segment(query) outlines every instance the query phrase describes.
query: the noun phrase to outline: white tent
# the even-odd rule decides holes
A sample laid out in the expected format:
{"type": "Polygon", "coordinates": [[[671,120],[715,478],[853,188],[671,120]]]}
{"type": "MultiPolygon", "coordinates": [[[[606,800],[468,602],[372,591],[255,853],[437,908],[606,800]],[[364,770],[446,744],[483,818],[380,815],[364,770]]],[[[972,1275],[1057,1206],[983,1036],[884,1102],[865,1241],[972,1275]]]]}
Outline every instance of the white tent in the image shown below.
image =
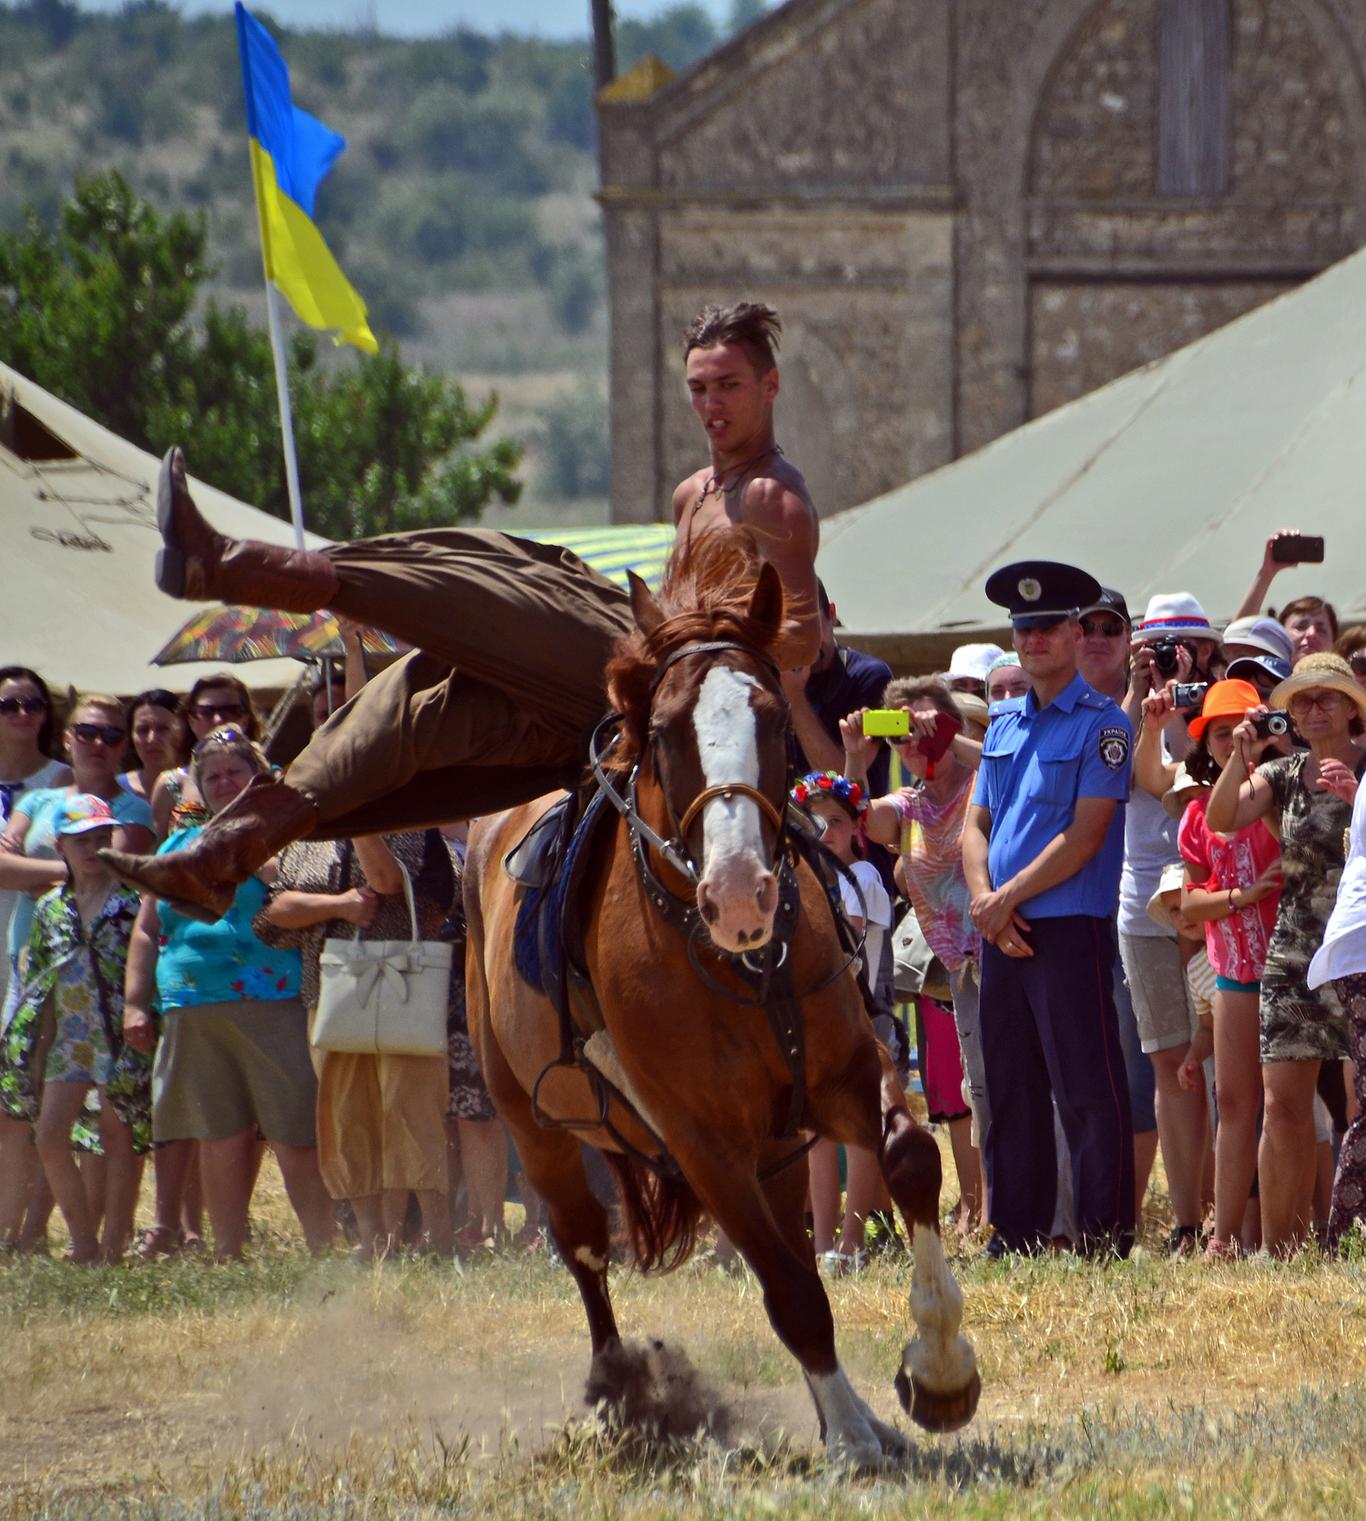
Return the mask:
{"type": "Polygon", "coordinates": [[[1155,591],[1192,591],[1217,622],[1232,618],[1259,565],[1267,535],[1284,526],[1326,536],[1326,564],[1282,571],[1271,594],[1277,605],[1312,591],[1334,603],[1344,623],[1366,615],[1366,255],[1364,250],[1281,298],[924,478],[824,522],[819,567],[851,645],[876,651],[897,665],[938,667],[953,644],[1003,631],[1003,615],[983,595],[990,570],[1016,559],[1056,559],[1079,565],[1125,594],[1135,618],[1155,591]]]}
{"type": "MultiPolygon", "coordinates": [[[[154,561],[160,542],[155,519],[155,493],[159,462],[0,363],[0,608],[3,612],[0,664],[24,664],[40,672],[56,692],[70,686],[127,695],[153,685],[185,692],[198,677],[222,665],[190,664],[153,667],[149,660],[200,606],[165,597],[154,585],[154,561]]],[[[231,534],[292,544],[291,525],[197,482],[194,493],[213,522],[231,534]]],[[[294,660],[263,660],[236,665],[235,672],[253,689],[281,689],[293,683],[301,669],[294,660]]]]}

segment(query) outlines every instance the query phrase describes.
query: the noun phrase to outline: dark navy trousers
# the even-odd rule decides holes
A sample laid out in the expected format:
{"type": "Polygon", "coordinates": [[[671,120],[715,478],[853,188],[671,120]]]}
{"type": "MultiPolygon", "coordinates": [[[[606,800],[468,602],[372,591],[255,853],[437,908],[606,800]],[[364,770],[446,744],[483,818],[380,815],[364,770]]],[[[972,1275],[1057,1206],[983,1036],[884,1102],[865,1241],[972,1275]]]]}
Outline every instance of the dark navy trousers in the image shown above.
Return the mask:
{"type": "Polygon", "coordinates": [[[1070,1154],[1076,1219],[1082,1250],[1129,1250],[1134,1226],[1133,1135],[1129,1094],[1114,998],[1115,940],[1109,919],[1074,915],[1031,920],[1032,958],[1011,958],[991,945],[984,945],[981,966],[981,1044],[990,1117],[984,1152],[991,1220],[1002,1246],[1012,1251],[1032,1251],[1047,1241],[1054,1212],[1057,1172],[1051,1100],[1055,1098],[1070,1154]]]}

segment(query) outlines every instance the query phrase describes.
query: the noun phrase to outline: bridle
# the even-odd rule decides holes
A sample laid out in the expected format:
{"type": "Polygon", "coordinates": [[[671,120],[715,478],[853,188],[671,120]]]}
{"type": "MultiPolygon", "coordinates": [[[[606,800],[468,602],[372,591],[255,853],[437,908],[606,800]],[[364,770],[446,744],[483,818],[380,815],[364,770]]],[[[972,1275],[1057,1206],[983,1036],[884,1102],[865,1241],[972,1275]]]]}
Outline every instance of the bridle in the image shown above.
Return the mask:
{"type": "MultiPolygon", "coordinates": [[[[633,849],[643,840],[695,889],[702,874],[688,844],[688,833],[709,801],[745,798],[753,802],[774,829],[774,846],[768,869],[778,874],[786,852],[787,811],[758,789],[738,780],[704,787],[678,816],[666,792],[661,788],[673,833],[666,840],[641,817],[637,804],[640,765],[638,760],[628,773],[624,797],[607,773],[604,764],[617,738],[614,734],[604,749],[602,742],[608,730],[619,724],[619,715],[609,714],[595,731],[590,744],[590,759],[595,781],[624,819],[632,838],[633,849]]],[[[731,639],[685,643],[660,661],[650,685],[651,701],[668,670],[685,658],[729,652],[740,654],[758,665],[768,680],[763,683],[775,694],[782,693],[777,666],[753,647],[731,639]]]]}
{"type": "MultiPolygon", "coordinates": [[[[648,739],[621,786],[604,764],[620,739],[621,715],[609,714],[594,731],[588,748],[594,782],[624,821],[640,885],[661,918],[683,938],[694,973],[708,989],[737,1004],[762,1009],[791,1077],[790,1097],[780,1136],[793,1137],[801,1130],[806,1098],[805,1039],[800,1000],[822,991],[859,961],[863,940],[846,933],[837,878],[847,870],[811,836],[785,797],[781,807],[756,788],[740,781],[703,787],[678,818],[666,793],[664,798],[673,833],[667,840],[644,820],[637,805],[641,762],[650,744],[648,739]],[[751,799],[775,830],[771,869],[778,881],[778,904],[769,941],[756,952],[728,953],[711,944],[694,894],[684,899],[662,882],[649,856],[653,850],[695,891],[701,874],[687,843],[687,832],[709,801],[738,797],[751,799]],[[794,864],[800,853],[813,868],[828,902],[847,954],[834,970],[800,995],[793,989],[789,950],[803,908],[794,864]],[[729,970],[733,979],[728,985],[700,955],[703,942],[729,970]]],[[[763,672],[765,688],[781,695],[780,673],[772,661],[753,647],[729,639],[686,643],[661,660],[650,685],[651,702],[665,674],[681,659],[732,651],[755,663],[763,672]]],[[[798,1159],[814,1142],[814,1136],[765,1171],[765,1177],[798,1159]]]]}

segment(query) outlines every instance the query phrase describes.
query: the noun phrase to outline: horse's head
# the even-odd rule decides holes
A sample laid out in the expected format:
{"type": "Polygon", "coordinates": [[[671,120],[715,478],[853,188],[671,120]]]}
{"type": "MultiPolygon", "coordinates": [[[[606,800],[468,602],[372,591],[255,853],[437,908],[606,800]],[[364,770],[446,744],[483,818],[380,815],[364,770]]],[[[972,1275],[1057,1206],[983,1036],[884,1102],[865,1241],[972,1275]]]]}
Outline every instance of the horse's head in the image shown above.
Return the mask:
{"type": "MultiPolygon", "coordinates": [[[[756,578],[747,611],[735,622],[745,638],[718,630],[712,638],[687,639],[663,655],[654,674],[648,733],[651,761],[678,836],[698,866],[697,907],[717,948],[735,954],[757,950],[770,940],[778,901],[777,864],[786,796],[789,710],[768,651],[783,621],[783,592],[777,573],[765,563],[756,578]]],[[[648,641],[664,623],[665,616],[644,582],[632,578],[632,604],[638,626],[648,641]]]]}

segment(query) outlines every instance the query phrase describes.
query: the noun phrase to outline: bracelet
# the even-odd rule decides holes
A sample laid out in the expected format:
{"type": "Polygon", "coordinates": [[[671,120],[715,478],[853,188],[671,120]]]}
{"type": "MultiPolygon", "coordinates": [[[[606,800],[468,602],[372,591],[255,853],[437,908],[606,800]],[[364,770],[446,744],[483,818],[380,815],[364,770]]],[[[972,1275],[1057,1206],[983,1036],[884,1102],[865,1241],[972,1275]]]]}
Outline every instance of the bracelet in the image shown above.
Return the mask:
{"type": "Polygon", "coordinates": [[[1229,889],[1229,897],[1228,904],[1230,913],[1239,911],[1238,906],[1234,901],[1237,888],[1229,889]]]}

